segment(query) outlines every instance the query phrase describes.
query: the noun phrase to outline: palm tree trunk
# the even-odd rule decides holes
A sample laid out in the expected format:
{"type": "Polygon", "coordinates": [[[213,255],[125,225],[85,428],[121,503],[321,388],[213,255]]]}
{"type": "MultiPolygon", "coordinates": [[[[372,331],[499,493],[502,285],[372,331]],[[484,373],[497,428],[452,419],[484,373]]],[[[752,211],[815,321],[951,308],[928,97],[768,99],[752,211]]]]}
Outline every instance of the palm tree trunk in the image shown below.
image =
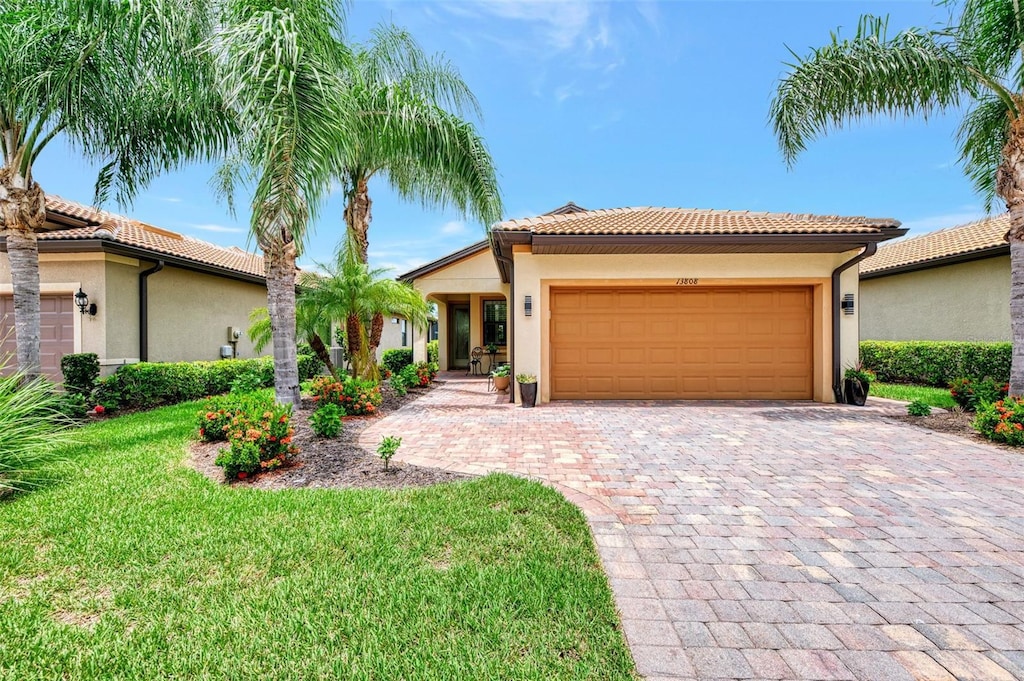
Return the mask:
{"type": "Polygon", "coordinates": [[[277,243],[265,250],[267,273],[268,311],[271,322],[274,363],[275,396],[279,403],[299,405],[300,399],[296,346],[295,308],[296,304],[295,282],[296,270],[296,251],[293,243],[277,243]]]}
{"type": "Polygon", "coordinates": [[[338,380],[337,370],[332,361],[330,353],[319,334],[313,333],[308,339],[310,346],[316,355],[323,363],[335,380],[338,380]]]}
{"type": "Polygon", "coordinates": [[[45,222],[45,197],[40,187],[8,169],[0,169],[0,226],[5,234],[13,288],[15,337],[18,368],[29,381],[40,375],[40,286],[36,230],[42,227],[45,222]]]}
{"type": "Polygon", "coordinates": [[[370,227],[372,202],[368,190],[368,179],[363,177],[354,180],[347,200],[344,215],[350,238],[360,261],[364,264],[368,262],[368,232],[370,227]]]}
{"type": "Polygon", "coordinates": [[[1002,161],[998,169],[996,188],[998,194],[1006,203],[1010,218],[1010,228],[1006,236],[1010,246],[1011,280],[1010,311],[1012,342],[1012,358],[1009,393],[1018,396],[1024,395],[1024,119],[1019,118],[1011,122],[1007,142],[1003,149],[1002,161]]]}

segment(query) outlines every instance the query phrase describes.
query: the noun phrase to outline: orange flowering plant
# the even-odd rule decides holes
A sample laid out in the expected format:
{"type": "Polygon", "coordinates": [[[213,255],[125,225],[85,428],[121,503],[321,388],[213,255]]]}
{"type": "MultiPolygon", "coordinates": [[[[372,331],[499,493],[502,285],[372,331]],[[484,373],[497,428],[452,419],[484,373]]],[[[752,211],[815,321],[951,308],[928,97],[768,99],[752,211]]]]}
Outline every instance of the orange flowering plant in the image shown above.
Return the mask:
{"type": "Polygon", "coordinates": [[[1006,443],[1015,446],[1024,446],[1024,398],[1009,396],[1004,399],[987,404],[982,404],[978,406],[975,419],[972,424],[975,430],[990,440],[1006,443]]]}
{"type": "Polygon", "coordinates": [[[363,415],[374,414],[382,403],[383,399],[379,384],[370,381],[348,378],[343,385],[342,405],[346,413],[350,415],[363,415]]]}
{"type": "Polygon", "coordinates": [[[294,431],[290,424],[292,412],[291,405],[281,405],[270,403],[257,410],[245,410],[235,415],[227,432],[227,437],[230,447],[222,450],[214,462],[223,467],[228,478],[244,478],[264,470],[271,470],[285,464],[298,450],[292,443],[294,431]]]}

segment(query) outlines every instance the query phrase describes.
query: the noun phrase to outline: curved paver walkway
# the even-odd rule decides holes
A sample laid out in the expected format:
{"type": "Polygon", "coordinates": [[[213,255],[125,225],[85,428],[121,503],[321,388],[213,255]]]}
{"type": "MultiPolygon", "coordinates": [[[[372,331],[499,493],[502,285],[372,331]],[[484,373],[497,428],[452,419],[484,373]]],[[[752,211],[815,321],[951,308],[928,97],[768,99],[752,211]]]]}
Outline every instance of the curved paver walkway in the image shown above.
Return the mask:
{"type": "Polygon", "coordinates": [[[876,681],[978,679],[1024,679],[1024,455],[878,418],[880,409],[789,403],[559,402],[529,410],[507,405],[507,398],[485,393],[484,382],[449,375],[444,385],[363,431],[361,443],[374,449],[382,434],[401,434],[404,439],[397,460],[474,473],[506,471],[555,484],[587,513],[639,671],[650,679],[852,679],[876,681]]]}

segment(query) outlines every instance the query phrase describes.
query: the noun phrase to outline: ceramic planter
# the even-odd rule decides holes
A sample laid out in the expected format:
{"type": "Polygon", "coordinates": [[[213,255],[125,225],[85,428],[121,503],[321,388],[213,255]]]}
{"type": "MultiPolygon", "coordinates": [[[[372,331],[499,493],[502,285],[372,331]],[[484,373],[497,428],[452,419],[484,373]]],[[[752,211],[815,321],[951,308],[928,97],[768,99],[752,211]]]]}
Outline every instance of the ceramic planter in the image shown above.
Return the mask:
{"type": "Polygon", "coordinates": [[[493,383],[495,390],[502,392],[508,390],[510,383],[510,376],[493,376],[493,383]]]}
{"type": "Polygon", "coordinates": [[[535,406],[537,393],[537,385],[536,381],[531,383],[519,383],[522,407],[527,408],[531,408],[535,406]]]}
{"type": "Polygon", "coordinates": [[[845,401],[849,404],[857,406],[864,406],[868,395],[869,387],[867,383],[855,378],[849,378],[844,380],[844,391],[845,401]]]}

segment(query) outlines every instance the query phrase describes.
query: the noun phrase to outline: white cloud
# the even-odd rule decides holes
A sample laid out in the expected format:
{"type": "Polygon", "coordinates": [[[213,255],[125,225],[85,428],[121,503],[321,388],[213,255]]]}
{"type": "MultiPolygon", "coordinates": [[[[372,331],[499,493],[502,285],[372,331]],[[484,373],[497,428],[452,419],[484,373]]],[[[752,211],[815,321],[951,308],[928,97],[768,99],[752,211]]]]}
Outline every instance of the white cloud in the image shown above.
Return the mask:
{"type": "Polygon", "coordinates": [[[176,197],[170,197],[156,196],[155,199],[162,202],[173,203],[182,203],[183,199],[176,197]]]}
{"type": "Polygon", "coordinates": [[[562,52],[582,47],[587,50],[606,48],[611,44],[610,25],[606,18],[607,10],[605,6],[580,0],[458,0],[444,3],[441,7],[450,14],[482,23],[494,18],[507,20],[528,26],[531,33],[531,40],[518,39],[507,44],[535,50],[539,41],[544,49],[562,52]]]}
{"type": "Polygon", "coordinates": [[[910,231],[909,236],[961,225],[985,218],[987,214],[981,208],[973,207],[964,207],[959,211],[927,216],[902,222],[902,226],[910,231]]]}
{"type": "Polygon", "coordinates": [[[575,82],[557,87],[554,91],[555,100],[559,103],[561,103],[573,97],[583,96],[584,92],[575,82]]]}
{"type": "Polygon", "coordinates": [[[233,227],[216,224],[190,224],[189,226],[194,229],[211,232],[220,233],[243,233],[247,230],[239,227],[233,227]]]}
{"type": "Polygon", "coordinates": [[[443,235],[456,235],[465,233],[467,230],[467,226],[465,222],[461,221],[450,221],[443,224],[440,229],[440,233],[443,235]]]}

